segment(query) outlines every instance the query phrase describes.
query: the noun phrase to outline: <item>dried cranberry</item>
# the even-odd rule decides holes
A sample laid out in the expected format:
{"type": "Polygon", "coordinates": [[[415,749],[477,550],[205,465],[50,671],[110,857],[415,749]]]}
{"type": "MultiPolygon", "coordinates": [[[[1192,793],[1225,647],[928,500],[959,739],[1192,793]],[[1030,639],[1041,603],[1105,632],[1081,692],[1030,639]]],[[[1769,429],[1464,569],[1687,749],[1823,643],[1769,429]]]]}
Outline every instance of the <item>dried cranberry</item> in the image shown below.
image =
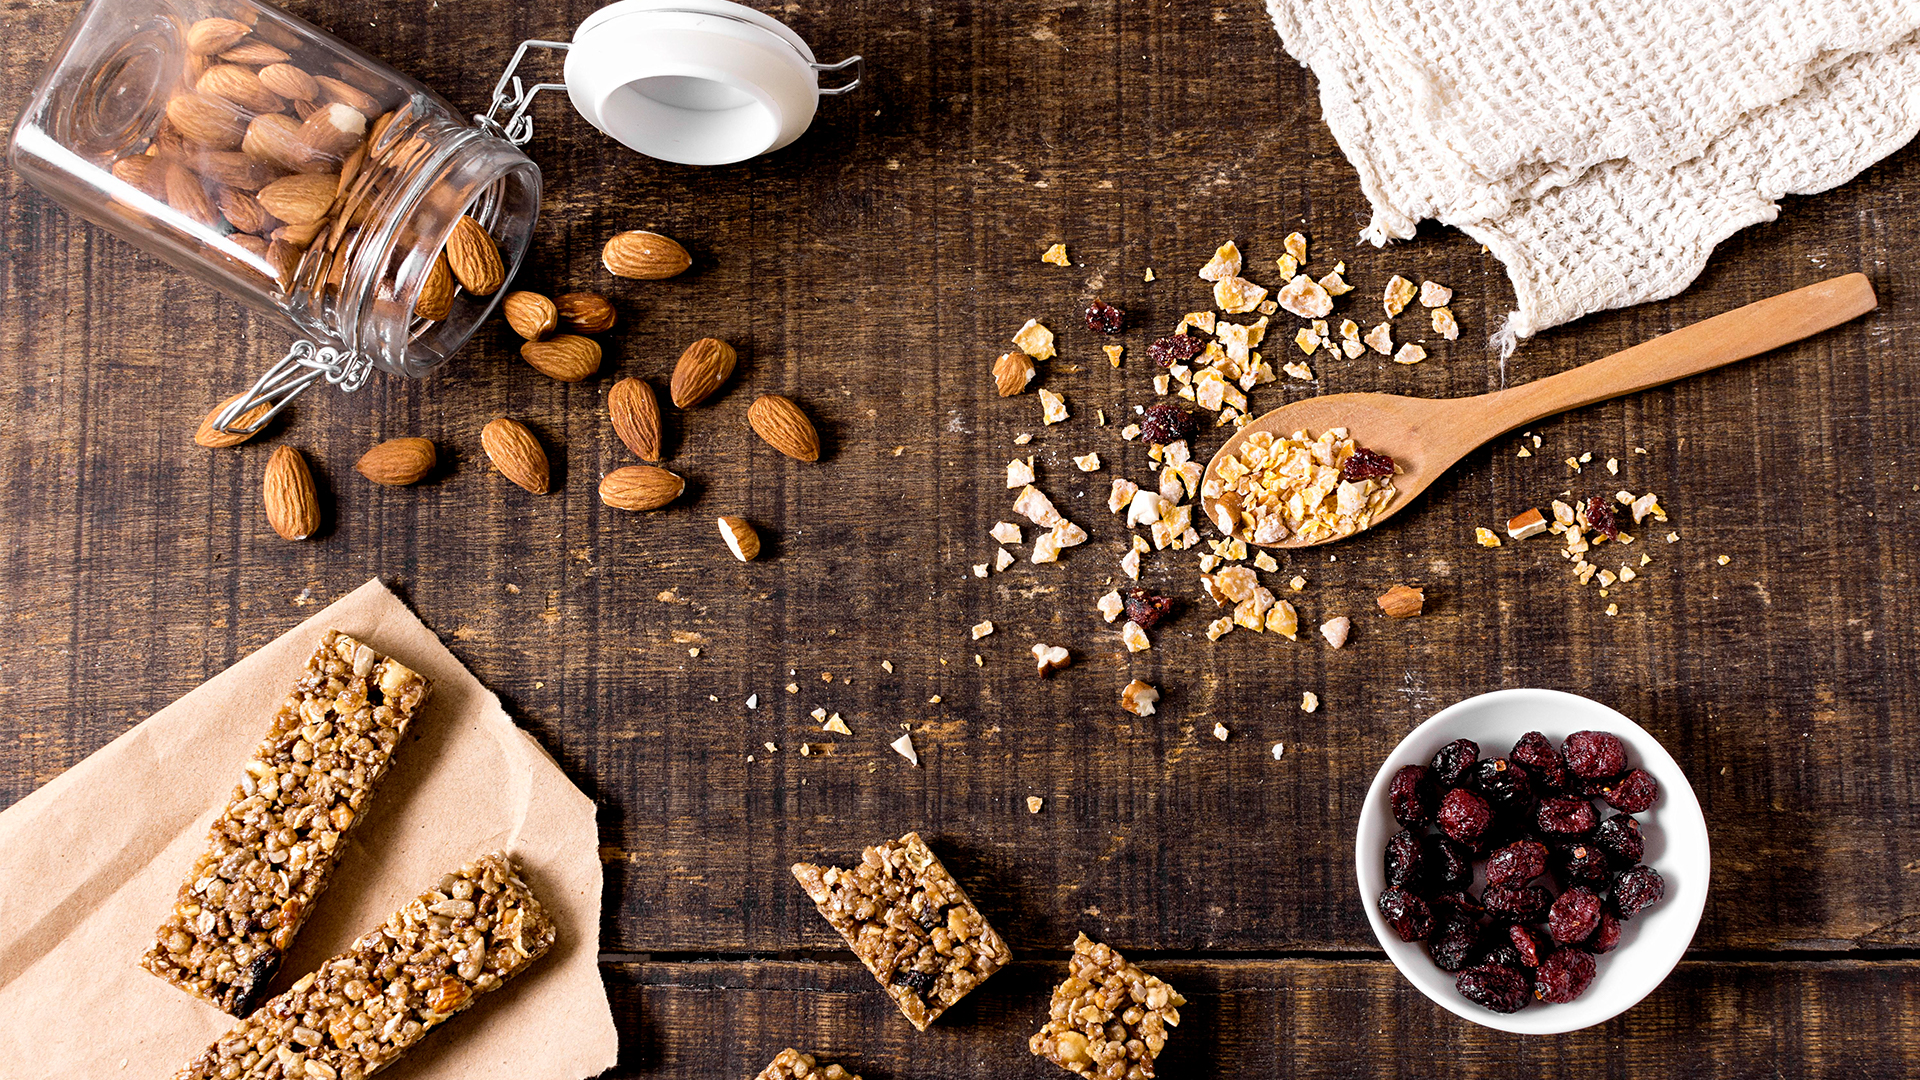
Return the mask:
{"type": "Polygon", "coordinates": [[[1437,920],[1444,916],[1451,918],[1460,918],[1474,924],[1484,912],[1482,906],[1467,892],[1462,889],[1432,897],[1428,902],[1437,920]]]}
{"type": "Polygon", "coordinates": [[[1548,932],[1554,941],[1563,944],[1575,944],[1589,937],[1598,926],[1602,908],[1600,896],[1587,888],[1576,886],[1566,890],[1552,903],[1547,920],[1548,932]]]}
{"type": "Polygon", "coordinates": [[[1589,798],[1602,797],[1620,781],[1624,774],[1618,774],[1596,777],[1582,777],[1570,772],[1568,778],[1567,793],[1589,798]]]}
{"type": "Polygon", "coordinates": [[[1565,886],[1583,885],[1599,891],[1609,887],[1613,872],[1605,853],[1595,845],[1583,842],[1575,842],[1556,848],[1552,853],[1552,866],[1565,886]]]}
{"type": "Polygon", "coordinates": [[[1484,799],[1463,788],[1456,788],[1447,792],[1441,803],[1437,817],[1438,825],[1450,838],[1464,843],[1471,842],[1483,834],[1492,821],[1492,813],[1484,799]]]}
{"type": "Polygon", "coordinates": [[[1468,966],[1480,946],[1480,932],[1471,920],[1456,917],[1436,918],[1436,927],[1429,939],[1429,951],[1436,965],[1443,971],[1456,972],[1468,966]]]}
{"type": "Polygon", "coordinates": [[[1594,731],[1579,731],[1568,736],[1563,744],[1562,751],[1568,767],[1577,776],[1588,778],[1613,777],[1623,772],[1627,766],[1625,746],[1618,737],[1610,733],[1594,731]]]}
{"type": "Polygon", "coordinates": [[[1588,951],[1594,954],[1603,954],[1611,951],[1618,946],[1621,935],[1621,923],[1612,912],[1603,911],[1600,916],[1599,925],[1583,946],[1588,951]]]}
{"type": "Polygon", "coordinates": [[[1534,840],[1521,840],[1493,852],[1486,862],[1486,881],[1489,886],[1522,885],[1545,873],[1548,852],[1545,846],[1534,840]]]}
{"type": "Polygon", "coordinates": [[[1442,788],[1452,788],[1462,783],[1478,760],[1479,749],[1476,743],[1467,739],[1458,739],[1444,746],[1432,759],[1431,766],[1435,782],[1442,788]]]}
{"type": "Polygon", "coordinates": [[[1537,885],[1522,886],[1490,886],[1482,893],[1482,901],[1488,912],[1497,917],[1515,922],[1536,922],[1550,909],[1554,898],[1546,889],[1537,885]]]}
{"type": "Polygon", "coordinates": [[[1568,948],[1554,953],[1542,963],[1535,976],[1534,995],[1543,1002],[1554,1003],[1570,1002],[1578,998],[1592,982],[1596,969],[1596,963],[1591,955],[1579,949],[1568,948]]]}
{"type": "Polygon", "coordinates": [[[1617,868],[1628,868],[1638,863],[1644,858],[1644,841],[1637,820],[1625,814],[1609,817],[1596,828],[1591,838],[1593,845],[1601,850],[1617,868]]]}
{"type": "Polygon", "coordinates": [[[1597,816],[1590,802],[1584,798],[1570,797],[1558,797],[1541,800],[1537,811],[1536,824],[1540,832],[1563,836],[1582,836],[1590,832],[1597,824],[1597,816]]]}
{"type": "Polygon", "coordinates": [[[1470,886],[1473,878],[1473,867],[1471,854],[1465,847],[1443,836],[1431,835],[1421,838],[1423,881],[1427,894],[1447,894],[1470,886]]]}
{"type": "Polygon", "coordinates": [[[1605,800],[1613,808],[1629,813],[1639,813],[1650,809],[1658,797],[1659,789],[1657,781],[1645,770],[1636,768],[1628,772],[1602,793],[1605,800]]]}
{"type": "Polygon", "coordinates": [[[1390,782],[1389,795],[1395,819],[1405,828],[1419,828],[1433,821],[1438,799],[1437,791],[1432,782],[1427,767],[1418,765],[1407,765],[1397,771],[1390,782]]]}
{"type": "Polygon", "coordinates": [[[1479,762],[1472,772],[1473,785],[1494,807],[1504,810],[1526,808],[1532,804],[1533,790],[1526,770],[1504,759],[1497,758],[1479,762]]]}
{"type": "Polygon", "coordinates": [[[1559,752],[1543,734],[1537,731],[1527,733],[1514,746],[1509,757],[1527,768],[1536,787],[1555,789],[1563,787],[1567,780],[1565,763],[1559,752]]]}
{"type": "Polygon", "coordinates": [[[1416,888],[1420,880],[1423,861],[1421,839],[1411,832],[1403,830],[1390,838],[1385,849],[1385,877],[1388,884],[1397,887],[1416,888]]]}
{"type": "Polygon", "coordinates": [[[935,987],[938,977],[932,973],[910,970],[897,970],[889,981],[894,985],[907,987],[924,998],[927,992],[935,987]]]}
{"type": "Polygon", "coordinates": [[[1387,889],[1381,894],[1378,903],[1380,913],[1401,941],[1410,942],[1427,937],[1432,931],[1433,920],[1431,912],[1426,902],[1405,888],[1394,886],[1387,889]]]}
{"type": "Polygon", "coordinates": [[[1644,865],[1638,865],[1617,875],[1614,880],[1613,899],[1615,908],[1622,919],[1630,919],[1646,907],[1662,899],[1665,892],[1664,880],[1658,872],[1644,865]]]}
{"type": "Polygon", "coordinates": [[[1104,301],[1096,299],[1090,302],[1085,312],[1086,323],[1092,331],[1113,335],[1121,331],[1124,320],[1124,313],[1116,307],[1104,301]]]}
{"type": "Polygon", "coordinates": [[[1617,523],[1612,507],[1603,496],[1590,496],[1586,503],[1585,512],[1587,526],[1610,540],[1618,539],[1619,534],[1617,523]]]}
{"type": "Polygon", "coordinates": [[[1528,1001],[1528,979],[1514,968],[1491,964],[1484,964],[1460,972],[1456,980],[1456,989],[1467,999],[1492,1011],[1502,1013],[1514,1013],[1525,1007],[1528,1001]]]}
{"type": "Polygon", "coordinates": [[[1357,449],[1342,465],[1340,476],[1343,481],[1356,483],[1364,480],[1391,478],[1395,473],[1395,466],[1392,458],[1363,447],[1357,449]]]}
{"type": "Polygon", "coordinates": [[[1204,345],[1198,337],[1185,334],[1176,334],[1157,340],[1150,345],[1148,350],[1150,358],[1162,368],[1167,368],[1177,363],[1187,363],[1204,351],[1204,345]]]}
{"type": "Polygon", "coordinates": [[[1479,964],[1488,964],[1517,969],[1521,966],[1520,954],[1506,934],[1503,926],[1496,925],[1487,929],[1482,938],[1482,947],[1477,962],[1479,964]]]}
{"type": "Polygon", "coordinates": [[[1537,968],[1545,951],[1532,931],[1520,925],[1509,925],[1507,929],[1507,935],[1521,965],[1527,968],[1537,968]]]}
{"type": "Polygon", "coordinates": [[[1175,602],[1172,597],[1154,594],[1143,588],[1132,587],[1124,595],[1123,602],[1126,618],[1144,630],[1150,630],[1172,611],[1175,602]]]}
{"type": "Polygon", "coordinates": [[[1197,431],[1197,423],[1191,410],[1173,402],[1160,402],[1145,408],[1141,425],[1142,438],[1151,444],[1166,445],[1176,441],[1192,439],[1197,431]]]}

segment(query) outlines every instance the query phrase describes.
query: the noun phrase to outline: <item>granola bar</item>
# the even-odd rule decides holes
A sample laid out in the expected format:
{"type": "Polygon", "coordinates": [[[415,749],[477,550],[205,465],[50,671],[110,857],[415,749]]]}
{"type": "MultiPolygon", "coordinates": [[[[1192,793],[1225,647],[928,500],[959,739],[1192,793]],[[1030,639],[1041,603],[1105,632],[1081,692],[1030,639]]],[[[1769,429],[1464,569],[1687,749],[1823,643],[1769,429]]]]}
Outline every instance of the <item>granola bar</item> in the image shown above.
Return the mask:
{"type": "Polygon", "coordinates": [[[857,1074],[853,1074],[836,1064],[820,1066],[812,1055],[804,1054],[791,1047],[780,1052],[757,1076],[755,1080],[862,1080],[857,1074]]]}
{"type": "Polygon", "coordinates": [[[917,833],[909,833],[898,840],[865,849],[860,865],[852,869],[797,863],[791,870],[821,914],[844,939],[916,1028],[923,1031],[943,1012],[1011,960],[1010,950],[917,833]]]}
{"type": "Polygon", "coordinates": [[[532,964],[550,949],[556,936],[552,922],[506,855],[494,852],[467,863],[411,902],[248,1017],[175,1074],[174,1080],[362,1080],[394,1062],[433,1029],[532,964]]]}
{"type": "Polygon", "coordinates": [[[1077,937],[1067,979],[1052,991],[1049,1020],[1029,1041],[1030,1051],[1078,1074],[1108,1080],[1151,1080],[1155,1075],[1155,1060],[1165,1044],[1168,1028],[1179,1026],[1178,1006],[1186,1004],[1185,999],[1164,982],[1145,973],[1107,945],[1094,942],[1083,933],[1077,937]]]}
{"type": "Polygon", "coordinates": [[[394,751],[427,696],[430,686],[424,677],[347,636],[330,629],[245,767],[243,778],[210,831],[207,848],[185,878],[173,908],[141,962],[147,970],[239,1017],[252,1012],[307,915],[329,882],[345,835],[366,811],[373,790],[387,770],[394,751]]]}

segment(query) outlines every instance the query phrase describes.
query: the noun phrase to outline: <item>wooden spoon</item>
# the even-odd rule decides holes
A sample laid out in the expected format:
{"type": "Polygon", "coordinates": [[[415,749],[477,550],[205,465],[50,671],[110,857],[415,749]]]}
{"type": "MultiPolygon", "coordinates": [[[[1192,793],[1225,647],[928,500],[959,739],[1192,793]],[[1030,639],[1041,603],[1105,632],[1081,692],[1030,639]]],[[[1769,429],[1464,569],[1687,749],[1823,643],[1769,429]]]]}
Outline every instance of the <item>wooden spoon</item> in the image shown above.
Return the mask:
{"type": "MultiPolygon", "coordinates": [[[[1400,494],[1373,518],[1374,525],[1400,511],[1463,456],[1501,434],[1552,415],[1681,379],[1794,342],[1841,324],[1877,307],[1877,300],[1869,279],[1856,272],[1731,310],[1571,370],[1496,392],[1457,399],[1429,399],[1378,393],[1346,393],[1304,399],[1270,411],[1238,431],[1218,451],[1208,466],[1206,482],[1216,481],[1221,463],[1253,433],[1264,431],[1281,438],[1303,430],[1315,436],[1332,427],[1346,427],[1357,445],[1390,456],[1401,471],[1392,481],[1400,494]]],[[[1285,548],[1313,546],[1292,535],[1271,546],[1285,548]]],[[[1218,521],[1217,499],[1202,499],[1209,521],[1218,521]]],[[[1252,542],[1244,526],[1235,535],[1252,542]]]]}

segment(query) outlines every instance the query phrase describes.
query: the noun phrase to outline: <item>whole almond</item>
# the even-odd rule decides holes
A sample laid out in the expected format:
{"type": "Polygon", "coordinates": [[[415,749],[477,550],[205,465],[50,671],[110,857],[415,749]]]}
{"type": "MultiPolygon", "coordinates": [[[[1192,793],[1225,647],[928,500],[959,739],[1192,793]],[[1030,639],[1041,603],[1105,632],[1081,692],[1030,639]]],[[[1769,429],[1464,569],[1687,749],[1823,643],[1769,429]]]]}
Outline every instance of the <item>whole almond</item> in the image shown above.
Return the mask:
{"type": "Polygon", "coordinates": [[[284,444],[274,451],[267,465],[263,485],[264,504],[269,523],[280,536],[288,540],[305,540],[319,529],[321,516],[316,489],[307,464],[298,450],[284,444]]]}
{"type": "Polygon", "coordinates": [[[1015,350],[1004,354],[996,361],[993,371],[998,394],[1003,398],[1014,396],[1022,392],[1034,376],[1035,366],[1030,356],[1021,351],[1015,350]]]}
{"type": "Polygon", "coordinates": [[[256,234],[270,229],[272,220],[255,199],[241,191],[222,188],[218,195],[218,206],[221,216],[242,234],[256,234]]]}
{"type": "Polygon", "coordinates": [[[264,256],[265,261],[274,271],[278,285],[283,291],[289,289],[302,258],[302,251],[298,248],[282,239],[276,238],[270,241],[264,256]]]}
{"type": "Polygon", "coordinates": [[[289,54],[276,46],[260,40],[244,40],[219,54],[220,59],[231,63],[259,67],[282,63],[290,59],[289,54]]]}
{"type": "Polygon", "coordinates": [[[608,271],[618,276],[647,280],[655,280],[673,277],[686,270],[691,264],[691,259],[684,247],[668,237],[648,231],[630,231],[614,235],[603,248],[603,263],[608,271]]]}
{"type": "Polygon", "coordinates": [[[616,382],[609,393],[608,404],[611,421],[616,433],[625,446],[639,458],[651,462],[662,461],[662,423],[657,397],[651,385],[635,377],[627,377],[616,382]]]}
{"type": "Polygon", "coordinates": [[[538,341],[554,331],[558,324],[558,312],[555,302],[538,293],[519,289],[503,297],[502,308],[506,319],[514,331],[529,341],[538,341]]]}
{"type": "Polygon", "coordinates": [[[200,93],[226,99],[251,113],[276,113],[285,107],[285,101],[267,89],[251,69],[235,64],[218,64],[209,68],[197,81],[196,88],[200,93]]]}
{"type": "Polygon", "coordinates": [[[684,491],[685,483],[682,478],[666,470],[652,466],[640,465],[620,468],[608,473],[599,484],[599,494],[605,504],[614,508],[631,511],[648,511],[663,507],[677,498],[684,491]]]}
{"type": "Polygon", "coordinates": [[[749,426],[770,446],[793,459],[809,462],[817,461],[820,455],[818,435],[804,412],[793,401],[778,395],[765,395],[755,401],[748,411],[749,426]]]}
{"type": "Polygon", "coordinates": [[[295,101],[312,102],[319,94],[319,86],[312,76],[300,68],[289,63],[279,62],[263,67],[258,74],[260,81],[267,89],[280,96],[295,101]]]}
{"type": "MultiPolygon", "coordinates": [[[[280,113],[267,113],[255,117],[245,127],[240,146],[247,154],[290,172],[326,171],[329,163],[321,162],[317,164],[315,150],[302,139],[300,121],[280,113]]],[[[182,101],[183,96],[174,98],[174,102],[182,101]]],[[[170,116],[173,105],[169,103],[170,116]]]]}
{"type": "Polygon", "coordinates": [[[285,224],[276,228],[269,234],[272,238],[286,241],[300,248],[307,247],[328,224],[328,219],[324,218],[315,221],[299,224],[285,224]]]}
{"type": "MultiPolygon", "coordinates": [[[[204,417],[194,437],[194,441],[199,445],[210,448],[222,448],[240,445],[253,437],[253,433],[245,434],[232,433],[215,426],[215,421],[222,411],[242,398],[245,394],[235,394],[222,401],[204,417]]],[[[252,425],[272,407],[270,402],[262,401],[241,416],[238,421],[241,426],[252,425]]]]}
{"type": "Polygon", "coordinates": [[[319,100],[342,103],[368,116],[376,115],[381,111],[378,101],[368,94],[341,80],[323,75],[314,75],[315,81],[319,89],[319,100]]]}
{"type": "Polygon", "coordinates": [[[367,116],[346,105],[335,102],[323,105],[304,120],[299,130],[300,139],[319,154],[337,160],[343,159],[364,141],[368,126],[367,116]]]}
{"type": "Polygon", "coordinates": [[[418,437],[402,437],[383,441],[372,448],[355,464],[355,469],[370,481],[387,486],[406,486],[417,482],[423,478],[435,467],[437,459],[436,448],[430,440],[418,437]]]}
{"type": "Polygon", "coordinates": [[[742,562],[751,561],[760,554],[761,546],[757,533],[747,521],[738,517],[723,516],[718,519],[718,526],[723,539],[731,553],[742,562]]]}
{"type": "Polygon", "coordinates": [[[149,196],[164,201],[165,193],[164,165],[156,158],[137,155],[116,160],[110,169],[116,178],[149,196]]]}
{"type": "Polygon", "coordinates": [[[604,333],[615,324],[616,313],[609,301],[597,294],[582,292],[574,292],[559,295],[554,300],[560,322],[571,332],[583,334],[604,333]]]}
{"type": "Polygon", "coordinates": [[[220,219],[207,196],[199,178],[183,167],[172,163],[166,163],[164,179],[167,203],[182,214],[204,227],[213,228],[220,219]]]}
{"type": "Polygon", "coordinates": [[[217,54],[230,48],[249,35],[251,29],[247,24],[224,18],[207,18],[194,23],[187,29],[186,40],[189,52],[201,56],[217,54]]]}
{"type": "Polygon", "coordinates": [[[289,225],[311,225],[322,221],[333,201],[338,178],[330,174],[297,173],[275,180],[260,189],[256,199],[265,210],[289,225]]]}
{"type": "Polygon", "coordinates": [[[451,308],[454,292],[454,280],[443,251],[437,254],[422,286],[414,308],[414,314],[420,318],[437,321],[446,318],[451,308]]]}
{"type": "Polygon", "coordinates": [[[517,421],[502,417],[489,422],[482,430],[483,448],[492,462],[509,480],[535,495],[546,495],[549,490],[549,465],[545,452],[531,431],[517,421]]]}
{"type": "Polygon", "coordinates": [[[702,402],[731,376],[737,361],[737,353],[730,344],[715,338],[702,338],[687,347],[677,362],[670,382],[670,395],[676,407],[689,408],[702,402]]]}
{"type": "Polygon", "coordinates": [[[195,92],[175,94],[168,102],[165,110],[168,121],[184,137],[209,149],[230,150],[240,147],[248,128],[248,122],[236,106],[224,99],[195,92]]]}
{"type": "Polygon", "coordinates": [[[270,247],[270,242],[262,236],[241,232],[237,232],[229,235],[226,240],[250,253],[257,260],[264,262],[270,247]]]}
{"type": "Polygon", "coordinates": [[[505,271],[497,245],[483,227],[469,216],[463,215],[456,223],[446,243],[445,250],[452,271],[463,287],[478,296],[491,295],[504,284],[505,271]]]}
{"type": "Polygon", "coordinates": [[[528,363],[544,374],[562,382],[579,382],[598,372],[602,359],[601,346],[592,339],[575,335],[560,335],[546,340],[524,342],[521,348],[521,355],[528,363]]]}
{"type": "Polygon", "coordinates": [[[231,189],[252,192],[285,175],[286,171],[275,165],[240,151],[210,151],[202,150],[182,158],[182,162],[204,178],[231,189]]]}

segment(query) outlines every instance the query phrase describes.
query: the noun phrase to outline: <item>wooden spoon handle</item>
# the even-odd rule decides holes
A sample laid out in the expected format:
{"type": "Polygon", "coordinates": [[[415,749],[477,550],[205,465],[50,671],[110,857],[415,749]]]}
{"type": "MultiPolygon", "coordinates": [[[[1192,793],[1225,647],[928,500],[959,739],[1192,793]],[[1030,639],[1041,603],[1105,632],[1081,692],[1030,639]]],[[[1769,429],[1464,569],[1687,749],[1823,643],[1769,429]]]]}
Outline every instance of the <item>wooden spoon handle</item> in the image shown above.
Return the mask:
{"type": "Polygon", "coordinates": [[[1770,350],[1832,328],[1875,308],[1878,300],[1866,275],[1853,273],[1765,299],[1698,322],[1582,366],[1481,398],[1489,414],[1486,432],[1503,432],[1554,414],[1668,383],[1770,350]]]}

